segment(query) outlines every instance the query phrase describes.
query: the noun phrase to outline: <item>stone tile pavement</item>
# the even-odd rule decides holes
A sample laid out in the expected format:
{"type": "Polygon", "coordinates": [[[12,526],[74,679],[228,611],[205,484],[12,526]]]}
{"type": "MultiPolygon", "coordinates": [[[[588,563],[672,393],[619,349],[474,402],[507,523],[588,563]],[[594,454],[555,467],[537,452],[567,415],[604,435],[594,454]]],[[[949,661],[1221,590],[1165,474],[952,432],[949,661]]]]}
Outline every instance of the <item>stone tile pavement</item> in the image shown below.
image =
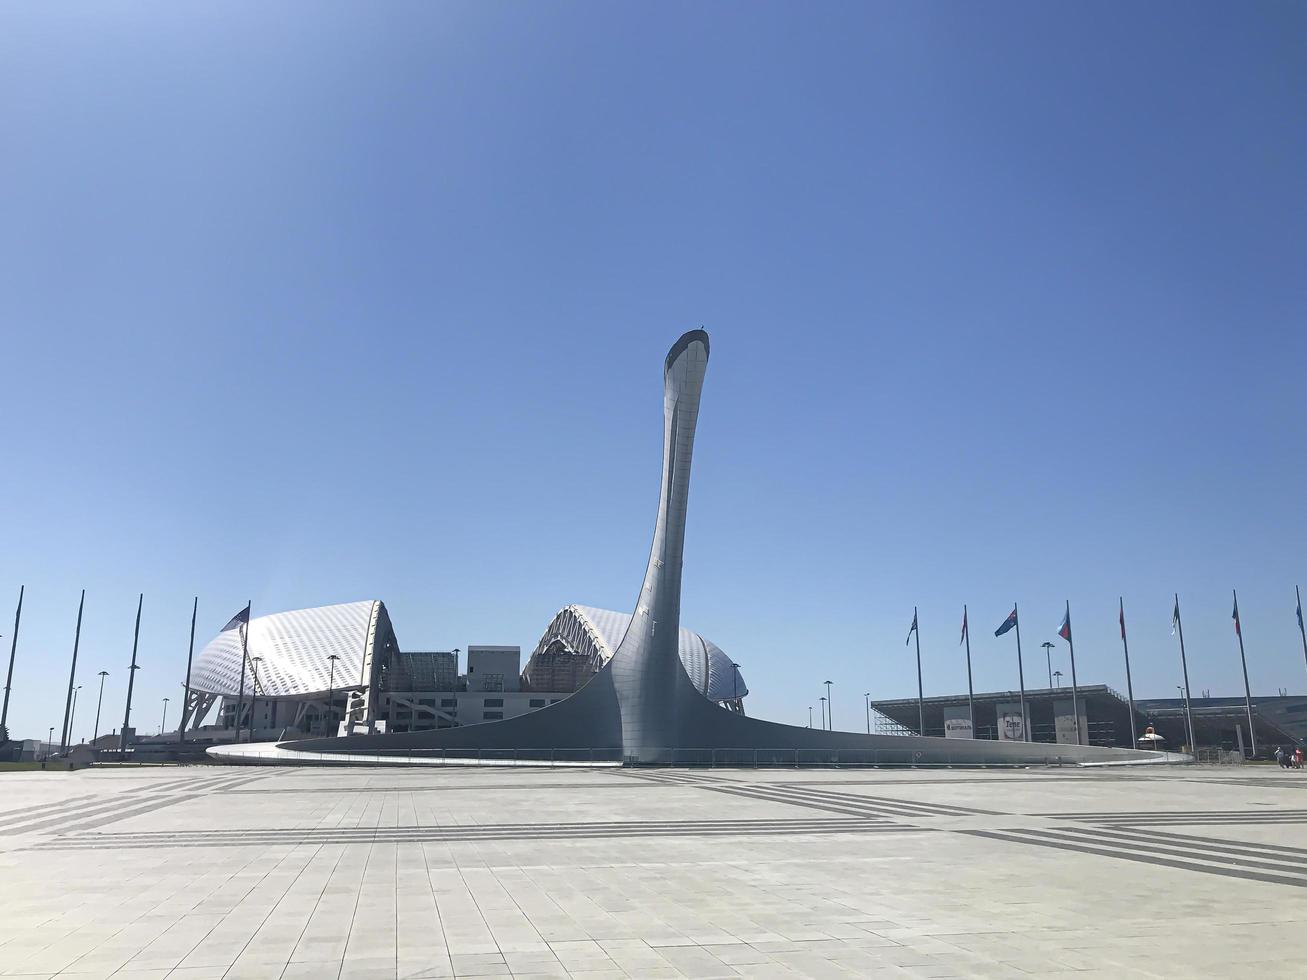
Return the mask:
{"type": "Polygon", "coordinates": [[[1307,773],[1258,768],[1111,770],[820,770],[278,769],[195,767],[0,774],[0,973],[2,977],[231,980],[243,978],[630,977],[1301,977],[1307,925],[1307,773]]]}

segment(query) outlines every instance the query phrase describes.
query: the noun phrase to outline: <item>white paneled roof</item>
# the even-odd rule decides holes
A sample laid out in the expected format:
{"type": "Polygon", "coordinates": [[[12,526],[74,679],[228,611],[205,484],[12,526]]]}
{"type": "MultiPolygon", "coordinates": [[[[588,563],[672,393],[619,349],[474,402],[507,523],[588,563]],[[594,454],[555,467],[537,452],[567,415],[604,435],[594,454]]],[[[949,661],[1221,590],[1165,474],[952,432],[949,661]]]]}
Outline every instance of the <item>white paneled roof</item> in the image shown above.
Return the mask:
{"type": "MultiPolygon", "coordinates": [[[[678,636],[678,654],[693,684],[711,700],[720,701],[745,696],[749,691],[742,677],[733,668],[731,659],[711,641],[681,626],[678,636]]],[[[618,647],[632,618],[631,614],[576,605],[572,609],[591,624],[603,644],[602,657],[605,663],[618,647]]]]}
{"type": "MultiPolygon", "coordinates": [[[[249,624],[248,656],[263,658],[258,667],[259,696],[269,697],[299,696],[327,691],[332,683],[336,689],[361,684],[365,652],[373,634],[372,625],[381,603],[375,599],[255,616],[249,624]],[[332,679],[330,655],[338,655],[332,679]]],[[[192,671],[191,689],[207,693],[236,696],[241,686],[242,643],[240,631],[237,627],[220,633],[199,652],[192,671]]],[[[247,665],[244,688],[247,695],[252,691],[253,667],[247,665]]]]}

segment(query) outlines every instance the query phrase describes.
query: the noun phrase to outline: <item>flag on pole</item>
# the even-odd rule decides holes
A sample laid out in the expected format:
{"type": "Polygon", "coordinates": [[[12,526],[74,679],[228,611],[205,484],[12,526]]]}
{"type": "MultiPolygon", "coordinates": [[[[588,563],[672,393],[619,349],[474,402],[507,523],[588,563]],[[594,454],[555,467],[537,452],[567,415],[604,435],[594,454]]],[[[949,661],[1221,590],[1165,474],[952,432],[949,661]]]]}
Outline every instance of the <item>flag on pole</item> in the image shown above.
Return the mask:
{"type": "Polygon", "coordinates": [[[994,634],[996,637],[1004,634],[1009,631],[1017,625],[1017,610],[1014,606],[1013,610],[1000,626],[996,629],[994,634]]]}
{"type": "Polygon", "coordinates": [[[249,607],[247,606],[239,611],[219,632],[223,632],[238,628],[242,625],[247,625],[249,621],[249,607]]]}
{"type": "Polygon", "coordinates": [[[962,622],[959,644],[960,646],[966,640],[968,633],[967,613],[964,607],[964,616],[962,622]]]}
{"type": "Polygon", "coordinates": [[[1303,615],[1300,599],[1298,599],[1296,609],[1297,619],[1301,630],[1304,626],[1303,615]]]}
{"type": "Polygon", "coordinates": [[[1072,635],[1069,608],[1064,615],[1064,618],[1058,631],[1058,635],[1069,642],[1072,635]]]}
{"type": "Polygon", "coordinates": [[[1173,611],[1173,615],[1171,623],[1171,635],[1175,635],[1180,619],[1180,613],[1177,598],[1173,611]]]}
{"type": "Polygon", "coordinates": [[[1237,599],[1235,599],[1233,608],[1232,617],[1236,634],[1241,637],[1241,627],[1239,613],[1237,603],[1237,599]]]}
{"type": "Polygon", "coordinates": [[[1123,603],[1120,608],[1119,618],[1121,637],[1124,641],[1126,637],[1126,630],[1124,616],[1123,603]]]}
{"type": "Polygon", "coordinates": [[[911,642],[912,634],[918,630],[917,614],[914,611],[914,617],[907,635],[907,639],[905,641],[905,645],[911,642]]]}

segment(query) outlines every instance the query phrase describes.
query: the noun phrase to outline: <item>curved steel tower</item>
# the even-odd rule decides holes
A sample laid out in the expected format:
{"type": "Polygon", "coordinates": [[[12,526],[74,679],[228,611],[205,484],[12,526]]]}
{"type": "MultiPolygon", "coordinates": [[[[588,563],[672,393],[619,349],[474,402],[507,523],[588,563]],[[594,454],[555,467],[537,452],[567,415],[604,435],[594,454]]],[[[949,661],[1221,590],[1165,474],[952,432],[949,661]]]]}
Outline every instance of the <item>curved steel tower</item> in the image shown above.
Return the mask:
{"type": "Polygon", "coordinates": [[[276,745],[214,748],[209,754],[232,761],[293,762],[321,752],[325,762],[438,752],[511,752],[513,758],[553,759],[556,751],[579,759],[622,760],[628,764],[826,764],[833,761],[867,764],[953,764],[1024,765],[1057,762],[1124,762],[1163,761],[1164,753],[1090,746],[866,734],[803,728],[746,717],[718,706],[691,682],[679,657],[680,590],[692,452],[709,349],[707,333],[695,329],[675,342],[664,363],[664,431],[661,491],[650,556],[633,617],[611,658],[576,694],[534,712],[507,720],[432,731],[308,739],[276,745]]]}
{"type": "Polygon", "coordinates": [[[678,679],[684,672],[678,653],[682,564],[692,456],[703,383],[709,356],[709,338],[702,329],[685,333],[670,349],[664,364],[664,429],[662,479],[657,517],[647,569],[631,623],[612,659],[613,682],[619,704],[624,761],[632,763],[667,762],[679,744],[678,679]]]}

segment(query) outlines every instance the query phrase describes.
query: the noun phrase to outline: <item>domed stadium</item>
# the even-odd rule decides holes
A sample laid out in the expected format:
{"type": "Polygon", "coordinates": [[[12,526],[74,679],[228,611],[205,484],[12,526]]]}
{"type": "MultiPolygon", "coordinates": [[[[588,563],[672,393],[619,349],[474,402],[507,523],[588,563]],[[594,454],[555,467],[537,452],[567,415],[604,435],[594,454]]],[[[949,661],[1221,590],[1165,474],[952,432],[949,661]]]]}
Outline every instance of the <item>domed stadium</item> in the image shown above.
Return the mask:
{"type": "MultiPolygon", "coordinates": [[[[556,691],[576,691],[610,660],[628,629],[632,618],[631,614],[579,605],[570,605],[563,608],[552,620],[531,656],[523,673],[523,682],[533,689],[556,691]]],[[[749,690],[736,664],[711,640],[682,627],[678,632],[678,651],[680,660],[696,689],[709,699],[738,712],[743,712],[742,702],[749,690]]]]}

